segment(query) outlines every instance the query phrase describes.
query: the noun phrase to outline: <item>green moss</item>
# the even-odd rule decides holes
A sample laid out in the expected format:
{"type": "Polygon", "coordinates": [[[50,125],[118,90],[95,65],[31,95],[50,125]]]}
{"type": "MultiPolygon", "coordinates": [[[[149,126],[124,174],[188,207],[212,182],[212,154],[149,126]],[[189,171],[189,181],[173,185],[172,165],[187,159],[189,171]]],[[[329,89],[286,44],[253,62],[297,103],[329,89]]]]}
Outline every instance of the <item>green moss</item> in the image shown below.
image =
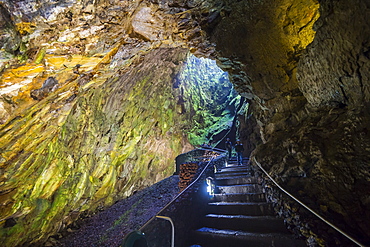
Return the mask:
{"type": "Polygon", "coordinates": [[[26,229],[22,222],[20,222],[10,228],[6,228],[1,231],[0,230],[0,235],[2,239],[7,239],[6,244],[7,242],[8,246],[17,246],[21,241],[24,235],[26,229]]]}
{"type": "Polygon", "coordinates": [[[236,112],[235,111],[240,101],[240,97],[233,89],[232,84],[228,81],[228,77],[226,73],[219,69],[213,61],[204,59],[198,59],[193,56],[189,56],[187,60],[186,65],[178,77],[179,82],[179,90],[184,101],[184,106],[186,110],[187,119],[190,119],[186,124],[191,126],[187,133],[189,141],[194,145],[199,145],[205,142],[209,142],[215,136],[221,132],[229,128],[236,112]]]}
{"type": "MultiPolygon", "coordinates": [[[[187,115],[178,115],[176,109],[177,97],[172,88],[172,71],[168,75],[168,67],[173,65],[171,60],[159,60],[155,53],[151,61],[140,64],[119,76],[108,80],[102,85],[79,91],[76,99],[68,103],[72,105],[70,111],[64,110],[67,103],[57,97],[58,92],[37,103],[18,117],[2,127],[0,133],[0,148],[7,151],[1,154],[7,162],[6,172],[11,179],[5,181],[6,188],[16,188],[13,202],[5,214],[10,216],[16,213],[23,215],[17,219],[17,223],[13,228],[0,229],[1,240],[8,246],[25,243],[30,240],[44,240],[57,229],[63,219],[69,218],[71,212],[87,210],[93,211],[99,206],[108,206],[116,200],[129,195],[134,191],[173,173],[174,167],[174,158],[182,151],[183,130],[191,117],[187,115]],[[156,63],[155,70],[150,64],[156,63]],[[117,183],[118,179],[126,183],[117,183]]],[[[39,51],[37,61],[42,62],[44,51],[39,51]]]]}

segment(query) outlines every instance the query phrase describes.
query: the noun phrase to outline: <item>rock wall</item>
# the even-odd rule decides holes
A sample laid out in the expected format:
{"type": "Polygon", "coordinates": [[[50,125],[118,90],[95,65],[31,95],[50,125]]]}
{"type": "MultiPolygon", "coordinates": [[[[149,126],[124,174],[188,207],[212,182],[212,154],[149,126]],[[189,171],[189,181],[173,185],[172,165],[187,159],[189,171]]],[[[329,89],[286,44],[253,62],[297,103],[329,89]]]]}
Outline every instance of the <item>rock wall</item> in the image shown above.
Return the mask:
{"type": "MultiPolygon", "coordinates": [[[[176,4],[135,1],[63,1],[55,2],[18,0],[0,2],[1,19],[6,21],[1,32],[0,133],[0,216],[0,237],[5,246],[18,246],[39,245],[50,235],[60,230],[78,218],[81,213],[89,214],[156,182],[172,174],[175,168],[174,160],[177,155],[193,148],[187,139],[193,130],[191,114],[184,114],[179,98],[187,99],[188,109],[194,109],[192,101],[198,101],[206,87],[190,97],[193,92],[175,90],[176,77],[181,74],[190,48],[195,54],[198,49],[195,45],[203,39],[194,40],[202,31],[191,30],[193,26],[180,26],[178,22],[190,21],[180,14],[187,9],[176,4]]],[[[197,114],[200,119],[209,112],[197,114]]],[[[208,128],[210,123],[203,123],[203,127],[208,128]]],[[[210,125],[218,125],[216,119],[210,125]]],[[[202,47],[202,52],[210,49],[202,47]]],[[[226,92],[227,97],[233,93],[226,92]]]]}
{"type": "Polygon", "coordinates": [[[368,69],[370,65],[369,48],[369,36],[370,32],[369,28],[370,22],[366,15],[369,13],[370,3],[367,1],[353,1],[350,6],[345,2],[340,1],[338,2],[325,2],[321,3],[321,17],[315,25],[317,32],[314,42],[310,45],[306,53],[300,58],[297,77],[300,83],[299,87],[311,106],[317,107],[321,106],[338,107],[348,106],[349,109],[358,108],[366,104],[370,99],[369,79],[370,77],[368,69]]]}
{"type": "Polygon", "coordinates": [[[93,211],[97,208],[103,208],[141,188],[148,186],[174,173],[173,159],[189,145],[182,131],[181,117],[176,117],[176,102],[172,91],[171,82],[172,69],[176,70],[180,63],[174,62],[184,60],[188,51],[181,49],[176,50],[158,49],[143,56],[141,63],[132,66],[117,77],[112,77],[103,82],[92,81],[73,93],[58,90],[25,112],[23,116],[13,119],[1,128],[2,205],[1,214],[3,218],[3,227],[1,231],[1,237],[6,246],[23,245],[45,239],[48,234],[57,231],[77,218],[80,213],[86,210],[93,211]],[[152,70],[155,63],[157,70],[152,70]]]}
{"type": "Polygon", "coordinates": [[[369,5],[366,1],[349,2],[345,1],[277,1],[273,3],[265,1],[223,1],[223,5],[219,8],[220,17],[215,25],[208,33],[215,44],[219,59],[225,69],[229,70],[238,91],[252,102],[242,133],[250,133],[250,129],[255,129],[251,138],[243,142],[253,142],[258,145],[252,155],[286,188],[320,214],[363,243],[369,243],[369,192],[369,134],[367,126],[369,122],[369,83],[368,76],[369,60],[368,56],[370,23],[368,19],[369,5]],[[254,135],[259,132],[260,139],[254,135]]]}
{"type": "Polygon", "coordinates": [[[293,191],[307,203],[325,217],[364,244],[369,242],[370,237],[368,233],[369,226],[369,191],[370,187],[369,178],[369,135],[367,126],[369,122],[369,80],[368,69],[370,60],[366,56],[369,45],[370,22],[367,17],[369,10],[369,5],[361,1],[349,4],[343,1],[321,3],[320,8],[321,16],[315,25],[316,33],[315,38],[299,61],[297,76],[299,82],[298,86],[308,103],[303,110],[295,112],[294,120],[287,119],[285,130],[275,134],[266,145],[256,152],[256,156],[264,162],[281,182],[293,191]],[[274,154],[266,159],[266,153],[270,155],[272,146],[275,146],[274,154]],[[273,145],[283,140],[282,145],[278,146],[273,145]],[[283,137],[289,133],[289,138],[283,137]],[[301,178],[296,181],[295,177],[301,178]]]}

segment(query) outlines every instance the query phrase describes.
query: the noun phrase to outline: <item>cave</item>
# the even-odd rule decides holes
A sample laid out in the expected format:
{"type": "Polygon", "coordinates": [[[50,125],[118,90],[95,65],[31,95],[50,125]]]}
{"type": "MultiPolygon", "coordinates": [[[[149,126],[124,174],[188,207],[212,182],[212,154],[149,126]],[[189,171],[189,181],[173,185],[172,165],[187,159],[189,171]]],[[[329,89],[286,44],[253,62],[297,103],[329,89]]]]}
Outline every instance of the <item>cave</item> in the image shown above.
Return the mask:
{"type": "MultiPolygon", "coordinates": [[[[224,147],[218,142],[230,127],[236,128],[233,141],[238,137],[246,148],[244,154],[256,168],[257,162],[285,189],[365,246],[370,245],[370,135],[369,130],[370,110],[370,2],[366,0],[278,0],[274,1],[258,0],[80,0],[47,1],[43,0],[1,0],[0,5],[0,237],[3,246],[46,246],[50,238],[83,217],[97,213],[171,176],[175,171],[174,161],[178,155],[185,153],[208,141],[220,148],[224,147]],[[220,69],[215,85],[202,91],[200,86],[184,86],[211,64],[220,69]],[[212,100],[223,97],[223,104],[212,100]],[[207,95],[213,91],[217,96],[207,95]]],[[[330,236],[318,246],[349,246],[347,242],[334,241],[330,236]]]]}

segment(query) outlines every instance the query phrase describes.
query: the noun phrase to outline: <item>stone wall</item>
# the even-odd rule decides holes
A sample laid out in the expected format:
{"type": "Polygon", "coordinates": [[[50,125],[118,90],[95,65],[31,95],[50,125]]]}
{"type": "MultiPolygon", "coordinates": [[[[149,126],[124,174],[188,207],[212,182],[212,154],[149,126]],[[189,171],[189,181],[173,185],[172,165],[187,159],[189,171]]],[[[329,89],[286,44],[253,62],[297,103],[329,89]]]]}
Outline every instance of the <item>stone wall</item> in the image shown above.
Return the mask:
{"type": "Polygon", "coordinates": [[[189,161],[189,163],[185,163],[180,165],[179,181],[178,185],[181,193],[186,187],[188,187],[196,174],[198,169],[198,163],[194,162],[190,163],[189,161]]]}

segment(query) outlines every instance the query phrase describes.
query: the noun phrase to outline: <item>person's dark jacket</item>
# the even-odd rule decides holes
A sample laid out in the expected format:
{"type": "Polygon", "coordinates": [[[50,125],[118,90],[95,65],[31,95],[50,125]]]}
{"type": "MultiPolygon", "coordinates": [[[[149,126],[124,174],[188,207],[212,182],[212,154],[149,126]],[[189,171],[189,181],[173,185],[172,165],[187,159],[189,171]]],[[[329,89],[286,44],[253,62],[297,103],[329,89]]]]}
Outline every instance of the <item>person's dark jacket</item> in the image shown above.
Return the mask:
{"type": "Polygon", "coordinates": [[[243,144],[241,143],[237,144],[239,143],[235,144],[235,151],[238,152],[243,152],[244,150],[243,144]]]}

